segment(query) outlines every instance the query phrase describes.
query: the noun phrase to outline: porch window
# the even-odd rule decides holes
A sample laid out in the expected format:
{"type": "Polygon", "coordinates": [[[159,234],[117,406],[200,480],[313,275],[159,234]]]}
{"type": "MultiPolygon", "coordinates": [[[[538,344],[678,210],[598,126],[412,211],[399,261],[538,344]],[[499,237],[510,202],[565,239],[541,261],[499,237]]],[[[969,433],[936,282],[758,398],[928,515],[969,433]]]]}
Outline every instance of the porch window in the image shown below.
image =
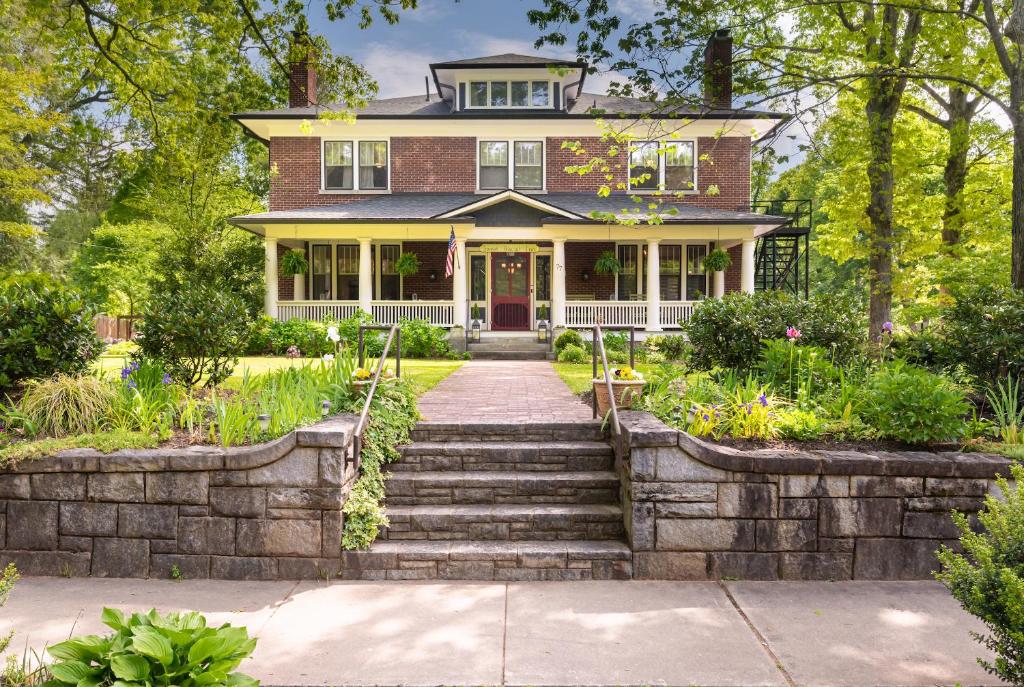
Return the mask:
{"type": "Polygon", "coordinates": [[[529,104],[529,82],[525,81],[513,81],[511,84],[511,105],[514,107],[527,107],[529,104]]]}
{"type": "Polygon", "coordinates": [[[471,283],[470,298],[473,301],[485,301],[487,298],[486,288],[487,288],[486,263],[486,255],[471,255],[470,260],[471,283]]]}
{"type": "Polygon", "coordinates": [[[617,246],[618,259],[622,267],[617,276],[617,300],[628,301],[641,300],[641,291],[639,286],[642,275],[640,265],[640,257],[637,244],[625,244],[617,246]]]}
{"type": "Polygon", "coordinates": [[[388,186],[388,143],[384,141],[360,141],[359,146],[359,189],[364,190],[386,190],[388,186]]]}
{"type": "Polygon", "coordinates": [[[535,301],[550,301],[551,255],[537,255],[535,259],[536,261],[535,288],[535,301]]]}
{"type": "Polygon", "coordinates": [[[470,87],[470,105],[474,107],[486,107],[488,98],[488,82],[471,82],[470,87]]]}
{"type": "Polygon", "coordinates": [[[337,245],[337,300],[358,300],[359,296],[359,245],[337,245]]]}
{"type": "Polygon", "coordinates": [[[396,264],[401,253],[401,246],[394,244],[380,246],[380,300],[401,300],[401,277],[396,270],[396,264]]]}
{"type": "Polygon", "coordinates": [[[323,150],[324,158],[324,188],[332,190],[353,190],[353,141],[325,141],[323,150]]]}
{"type": "Polygon", "coordinates": [[[331,245],[313,245],[312,249],[311,282],[311,295],[313,300],[331,300],[331,245]]]}
{"type": "Polygon", "coordinates": [[[548,82],[541,81],[539,82],[535,81],[531,83],[531,104],[535,107],[547,107],[549,104],[549,86],[548,82]]]}
{"type": "Polygon", "coordinates": [[[480,188],[486,190],[503,190],[509,188],[509,164],[508,149],[509,145],[507,141],[485,141],[480,143],[479,155],[480,161],[479,178],[480,188]]]}
{"type": "Polygon", "coordinates": [[[667,143],[665,151],[665,186],[666,190],[681,191],[694,190],[694,143],[690,141],[678,141],[667,143]]]}
{"type": "Polygon", "coordinates": [[[490,107],[505,107],[509,105],[508,96],[508,82],[496,81],[490,83],[490,107]]]}
{"type": "Polygon", "coordinates": [[[515,161],[514,180],[516,189],[543,189],[543,142],[515,142],[515,161]]]}
{"type": "Polygon", "coordinates": [[[658,144],[654,142],[641,142],[633,145],[630,153],[629,184],[631,189],[642,190],[657,190],[660,182],[660,156],[658,150],[658,144]]]}
{"type": "Polygon", "coordinates": [[[686,299],[691,300],[699,300],[705,297],[707,290],[707,276],[704,268],[703,261],[707,254],[707,245],[689,245],[685,248],[687,252],[686,285],[686,299]]]}
{"type": "Polygon", "coordinates": [[[681,263],[682,245],[661,245],[659,249],[660,277],[660,296],[663,301],[676,301],[681,300],[681,263]]]}

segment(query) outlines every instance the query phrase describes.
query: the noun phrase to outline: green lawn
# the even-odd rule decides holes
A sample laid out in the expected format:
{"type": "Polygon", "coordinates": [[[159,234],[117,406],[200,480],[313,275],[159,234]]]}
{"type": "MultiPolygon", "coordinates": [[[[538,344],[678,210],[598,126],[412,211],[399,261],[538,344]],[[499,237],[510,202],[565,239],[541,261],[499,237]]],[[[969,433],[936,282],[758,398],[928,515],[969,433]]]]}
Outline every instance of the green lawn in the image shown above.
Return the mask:
{"type": "MultiPolygon", "coordinates": [[[[552,362],[553,366],[558,374],[574,393],[579,394],[591,389],[592,379],[592,363],[581,364],[558,362],[552,362]]],[[[660,366],[637,362],[636,369],[647,377],[660,366]]]]}
{"type": "MultiPolygon", "coordinates": [[[[402,377],[411,379],[415,385],[418,394],[422,394],[434,386],[463,364],[464,361],[403,359],[401,363],[402,377]]],[[[225,384],[229,387],[236,386],[247,370],[250,376],[278,369],[305,364],[312,360],[302,358],[296,359],[273,356],[255,356],[241,358],[232,375],[225,384]]],[[[124,364],[124,356],[102,356],[97,363],[98,368],[104,373],[120,371],[124,364]]],[[[394,369],[393,358],[389,362],[389,368],[394,369]]]]}

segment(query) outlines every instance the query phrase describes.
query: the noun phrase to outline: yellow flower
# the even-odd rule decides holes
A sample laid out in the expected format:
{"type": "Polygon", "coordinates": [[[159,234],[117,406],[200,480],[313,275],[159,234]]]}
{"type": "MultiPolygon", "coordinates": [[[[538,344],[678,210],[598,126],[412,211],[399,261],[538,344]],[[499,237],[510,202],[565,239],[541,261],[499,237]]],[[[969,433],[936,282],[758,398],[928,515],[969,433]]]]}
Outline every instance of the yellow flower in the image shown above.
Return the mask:
{"type": "Polygon", "coordinates": [[[354,377],[359,380],[365,380],[371,377],[371,372],[364,368],[357,368],[353,373],[354,377]]]}

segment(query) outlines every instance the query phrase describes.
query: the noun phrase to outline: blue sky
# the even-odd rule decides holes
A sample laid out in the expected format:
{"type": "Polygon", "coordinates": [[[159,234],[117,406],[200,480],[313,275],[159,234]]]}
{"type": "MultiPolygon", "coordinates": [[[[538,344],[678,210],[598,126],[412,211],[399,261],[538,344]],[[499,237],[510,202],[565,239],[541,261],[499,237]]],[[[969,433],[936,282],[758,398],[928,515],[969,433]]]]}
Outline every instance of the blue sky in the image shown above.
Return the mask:
{"type": "MultiPolygon", "coordinates": [[[[348,55],[365,66],[379,82],[381,97],[417,95],[424,91],[423,76],[429,74],[428,64],[432,62],[511,52],[537,54],[533,44],[540,32],[528,22],[526,14],[529,9],[542,6],[541,0],[422,0],[417,10],[402,13],[402,20],[395,26],[378,19],[368,30],[359,30],[356,21],[330,22],[319,8],[311,7],[312,30],[327,37],[336,53],[348,55]]],[[[627,21],[653,14],[653,0],[612,0],[611,7],[627,21]]],[[[545,47],[539,54],[565,58],[576,58],[572,45],[565,48],[545,47]]],[[[588,78],[587,91],[602,91],[609,77],[588,78]]]]}

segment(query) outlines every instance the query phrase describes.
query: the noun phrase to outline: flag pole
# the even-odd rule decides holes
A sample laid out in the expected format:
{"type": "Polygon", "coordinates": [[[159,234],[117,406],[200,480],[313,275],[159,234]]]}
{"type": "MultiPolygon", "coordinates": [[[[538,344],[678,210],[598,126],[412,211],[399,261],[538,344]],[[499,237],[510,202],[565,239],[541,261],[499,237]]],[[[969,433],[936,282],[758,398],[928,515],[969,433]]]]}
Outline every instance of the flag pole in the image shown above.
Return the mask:
{"type": "MultiPolygon", "coordinates": [[[[461,266],[460,257],[458,252],[456,249],[455,253],[455,257],[456,263],[461,269],[461,266]]],[[[454,225],[450,225],[452,235],[454,235],[454,225]]]]}

